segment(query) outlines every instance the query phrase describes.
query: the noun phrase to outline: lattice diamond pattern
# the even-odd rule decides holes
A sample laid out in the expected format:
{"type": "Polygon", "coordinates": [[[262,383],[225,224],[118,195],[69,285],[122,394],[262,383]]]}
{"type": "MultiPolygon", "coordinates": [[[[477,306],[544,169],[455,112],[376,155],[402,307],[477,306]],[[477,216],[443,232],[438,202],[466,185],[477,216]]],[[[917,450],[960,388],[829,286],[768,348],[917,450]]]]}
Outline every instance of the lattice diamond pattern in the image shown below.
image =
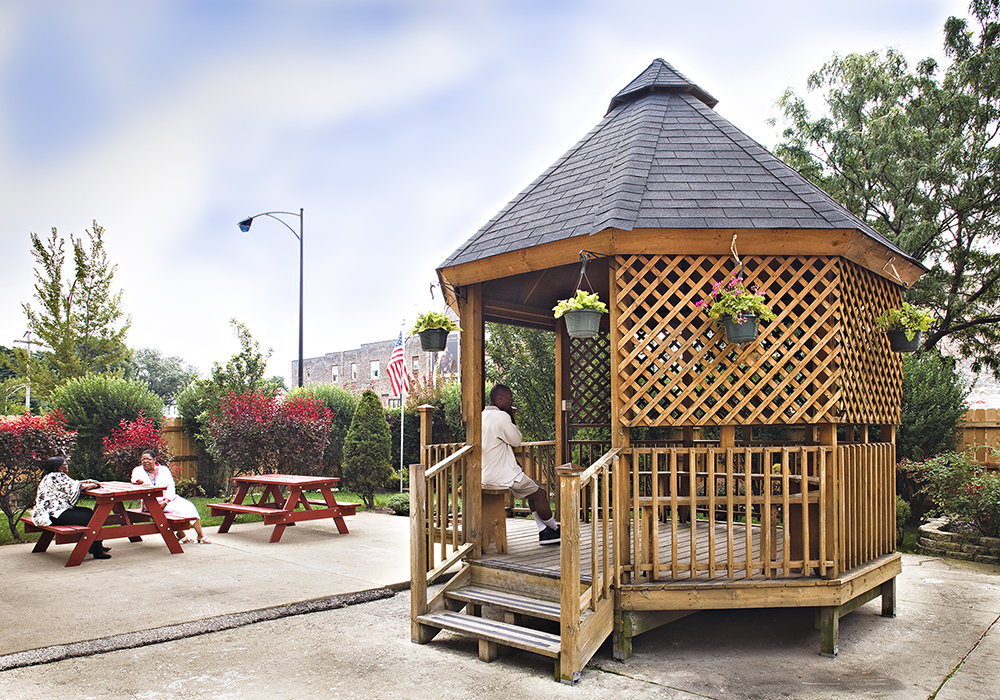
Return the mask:
{"type": "Polygon", "coordinates": [[[844,322],[843,326],[844,368],[844,421],[851,423],[894,424],[899,422],[899,409],[902,387],[902,355],[890,352],[886,335],[874,329],[875,319],[887,308],[900,306],[902,302],[902,291],[900,287],[848,261],[843,261],[844,322]]]}
{"type": "Polygon", "coordinates": [[[569,357],[570,395],[573,399],[574,409],[569,418],[572,427],[595,426],[605,426],[610,424],[611,412],[610,338],[606,332],[601,332],[595,339],[569,339],[569,357]]]}
{"type": "Polygon", "coordinates": [[[743,274],[749,286],[759,285],[773,305],[778,319],[762,326],[759,339],[744,345],[730,344],[695,302],[708,296],[713,283],[734,276],[732,260],[713,256],[618,256],[616,280],[621,340],[616,350],[622,383],[624,419],[629,426],[757,424],[793,424],[831,422],[892,423],[898,403],[898,362],[890,357],[885,340],[873,339],[865,329],[898,292],[894,285],[871,273],[838,257],[745,257],[743,274]]]}

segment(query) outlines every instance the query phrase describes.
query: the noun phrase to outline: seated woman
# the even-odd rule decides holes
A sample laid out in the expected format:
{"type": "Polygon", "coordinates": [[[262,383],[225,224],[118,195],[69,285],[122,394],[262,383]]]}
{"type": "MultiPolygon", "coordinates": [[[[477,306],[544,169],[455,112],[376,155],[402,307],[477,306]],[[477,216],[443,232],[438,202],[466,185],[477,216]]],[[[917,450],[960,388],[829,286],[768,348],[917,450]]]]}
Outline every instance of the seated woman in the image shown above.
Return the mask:
{"type": "MultiPolygon", "coordinates": [[[[169,468],[156,463],[155,452],[151,450],[144,450],[141,456],[141,464],[133,469],[131,476],[131,482],[137,484],[145,484],[155,486],[162,486],[166,488],[163,496],[157,499],[165,513],[193,519],[193,526],[197,534],[197,543],[211,544],[210,540],[205,537],[196,506],[190,501],[177,495],[174,479],[169,468]]],[[[189,544],[195,541],[186,536],[186,531],[180,530],[177,534],[182,544],[189,544]]]]}
{"type": "MultiPolygon", "coordinates": [[[[51,457],[43,464],[43,477],[38,486],[35,505],[32,511],[32,520],[38,526],[61,525],[88,525],[93,514],[93,509],[76,505],[81,492],[99,487],[99,482],[90,479],[79,481],[72,479],[68,474],[68,460],[63,457],[51,457]]],[[[88,549],[95,559],[108,559],[112,556],[107,553],[111,548],[104,547],[102,541],[94,541],[88,549]]]]}

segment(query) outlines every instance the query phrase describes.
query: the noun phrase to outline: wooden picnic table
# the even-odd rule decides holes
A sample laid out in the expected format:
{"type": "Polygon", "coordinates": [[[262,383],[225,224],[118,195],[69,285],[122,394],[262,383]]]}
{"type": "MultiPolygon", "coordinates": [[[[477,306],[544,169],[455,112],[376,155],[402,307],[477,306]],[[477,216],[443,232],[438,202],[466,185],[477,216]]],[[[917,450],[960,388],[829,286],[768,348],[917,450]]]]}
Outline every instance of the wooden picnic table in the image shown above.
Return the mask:
{"type": "Polygon", "coordinates": [[[93,541],[127,537],[131,542],[140,542],[143,535],[161,535],[169,551],[175,555],[184,552],[174,533],[174,529],[190,526],[191,520],[165,514],[156,498],[163,495],[165,488],[122,482],[101,482],[99,487],[83,492],[95,499],[94,513],[86,526],[37,525],[28,517],[21,518],[27,532],[42,532],[41,536],[32,551],[36,553],[45,552],[54,538],[56,544],[76,542],[65,567],[81,565],[93,541]],[[144,509],[127,509],[126,504],[130,501],[141,501],[144,509]]]}
{"type": "Polygon", "coordinates": [[[332,477],[316,477],[282,474],[266,474],[262,475],[233,477],[232,480],[238,487],[231,503],[210,504],[211,515],[225,515],[218,532],[223,533],[228,532],[236,516],[244,513],[262,515],[265,525],[275,525],[269,541],[273,543],[280,541],[286,527],[302,521],[331,518],[335,521],[340,534],[348,534],[349,530],[343,516],[356,515],[356,504],[338,504],[332,490],[340,479],[332,477]],[[244,503],[250,490],[253,486],[263,486],[263,491],[257,503],[244,503]],[[311,500],[307,498],[305,492],[319,490],[324,500],[311,500]],[[283,489],[287,489],[288,495],[283,495],[283,489]]]}

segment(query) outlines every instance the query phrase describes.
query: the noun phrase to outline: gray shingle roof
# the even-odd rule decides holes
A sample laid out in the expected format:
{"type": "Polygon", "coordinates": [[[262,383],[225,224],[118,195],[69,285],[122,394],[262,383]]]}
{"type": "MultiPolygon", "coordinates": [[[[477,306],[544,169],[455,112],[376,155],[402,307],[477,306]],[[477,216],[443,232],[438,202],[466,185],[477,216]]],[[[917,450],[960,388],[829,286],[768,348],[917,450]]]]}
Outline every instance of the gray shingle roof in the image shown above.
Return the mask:
{"type": "Polygon", "coordinates": [[[593,234],[611,227],[624,230],[655,228],[708,229],[734,228],[857,229],[901,255],[906,255],[881,235],[711,109],[717,102],[660,58],[655,60],[646,70],[613,98],[608,114],[579,143],[559,159],[441,265],[445,268],[558,240],[593,234]]]}

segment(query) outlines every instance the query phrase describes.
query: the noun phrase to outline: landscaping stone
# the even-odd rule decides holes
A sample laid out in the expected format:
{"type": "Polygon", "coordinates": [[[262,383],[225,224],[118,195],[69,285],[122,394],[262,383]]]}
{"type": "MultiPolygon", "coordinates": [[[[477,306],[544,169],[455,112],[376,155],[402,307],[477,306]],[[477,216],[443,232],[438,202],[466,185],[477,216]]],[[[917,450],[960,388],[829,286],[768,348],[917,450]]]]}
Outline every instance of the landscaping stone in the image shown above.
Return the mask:
{"type": "Polygon", "coordinates": [[[919,528],[918,550],[922,553],[982,563],[995,564],[1000,562],[1000,538],[988,537],[949,532],[942,529],[950,522],[948,518],[935,518],[919,528]]]}

